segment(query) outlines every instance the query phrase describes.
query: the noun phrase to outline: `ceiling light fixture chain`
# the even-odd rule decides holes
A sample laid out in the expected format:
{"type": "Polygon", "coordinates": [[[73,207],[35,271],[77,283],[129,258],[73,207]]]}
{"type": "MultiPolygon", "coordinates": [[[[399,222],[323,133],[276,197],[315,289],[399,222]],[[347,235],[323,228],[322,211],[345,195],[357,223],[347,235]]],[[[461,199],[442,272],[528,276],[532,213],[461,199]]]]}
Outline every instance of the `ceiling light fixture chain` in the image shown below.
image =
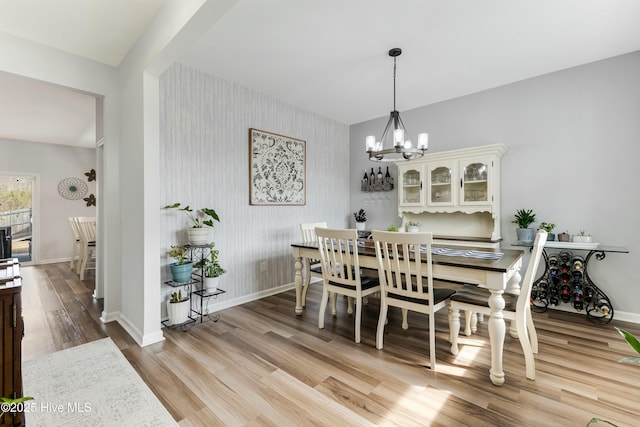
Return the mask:
{"type": "Polygon", "coordinates": [[[369,160],[384,162],[390,162],[400,160],[413,160],[422,157],[428,148],[428,134],[424,133],[418,134],[418,143],[415,149],[412,143],[409,139],[405,140],[407,134],[406,129],[399,113],[396,108],[396,74],[397,72],[396,59],[403,51],[399,48],[393,48],[388,53],[393,59],[393,110],[386,125],[381,139],[377,142],[375,136],[367,136],[366,141],[366,150],[369,155],[369,160]],[[393,126],[393,132],[389,133],[390,126],[393,126]],[[388,145],[390,148],[383,148],[388,145]]]}

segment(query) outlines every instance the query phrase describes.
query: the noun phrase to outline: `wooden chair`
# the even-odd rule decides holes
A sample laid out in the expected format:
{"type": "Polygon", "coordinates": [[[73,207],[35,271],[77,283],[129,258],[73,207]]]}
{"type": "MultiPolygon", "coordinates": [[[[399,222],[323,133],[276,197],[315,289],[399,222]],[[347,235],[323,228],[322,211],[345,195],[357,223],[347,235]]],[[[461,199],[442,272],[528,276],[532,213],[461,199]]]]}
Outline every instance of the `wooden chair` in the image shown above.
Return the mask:
{"type": "MultiPolygon", "coordinates": [[[[535,380],[535,368],[534,353],[538,353],[538,343],[537,336],[531,315],[530,300],[531,291],[534,279],[542,254],[547,237],[547,231],[539,230],[535,239],[528,266],[522,281],[519,295],[504,293],[503,297],[505,301],[505,307],[503,311],[503,317],[511,321],[513,327],[514,321],[517,334],[524,354],[526,367],[526,377],[535,380]]],[[[451,297],[449,321],[450,325],[451,353],[457,355],[459,351],[457,341],[460,325],[460,319],[459,310],[470,311],[487,315],[492,314],[488,302],[491,293],[488,289],[471,285],[465,285],[451,297]]]]}
{"type": "Polygon", "coordinates": [[[355,323],[355,342],[359,343],[361,339],[360,334],[361,317],[363,297],[380,291],[378,278],[369,276],[361,275],[359,266],[357,233],[356,229],[338,229],[316,228],[323,278],[323,291],[318,321],[319,329],[324,329],[324,317],[330,293],[341,294],[355,299],[356,306],[355,323]]]}
{"type": "MultiPolygon", "coordinates": [[[[311,278],[314,277],[321,279],[323,279],[320,260],[316,259],[305,258],[306,268],[306,273],[303,285],[302,300],[302,306],[306,307],[306,298],[308,289],[311,282],[311,278]]],[[[314,242],[318,240],[315,231],[316,227],[327,228],[327,222],[318,222],[316,223],[304,223],[300,224],[300,228],[303,241],[308,242],[314,242]]],[[[335,304],[334,306],[334,315],[335,313],[335,304]]]]}
{"type": "Polygon", "coordinates": [[[89,262],[95,259],[96,251],[96,217],[79,217],[75,219],[78,227],[81,245],[81,256],[77,266],[77,272],[80,276],[80,280],[84,280],[85,271],[91,269],[95,269],[95,262],[89,262]]]}
{"type": "Polygon", "coordinates": [[[79,233],[78,226],[76,222],[76,217],[68,217],[68,221],[72,232],[72,248],[70,260],[70,268],[73,269],[75,261],[80,262],[81,250],[81,245],[79,233]]]}
{"type": "Polygon", "coordinates": [[[389,305],[403,309],[403,328],[407,329],[406,320],[407,309],[429,315],[429,349],[430,367],[435,370],[436,364],[435,339],[435,313],[446,306],[446,301],[455,291],[451,289],[433,287],[432,261],[431,246],[433,239],[432,233],[404,233],[380,231],[374,230],[373,237],[379,266],[378,269],[381,292],[380,314],[377,329],[376,347],[382,350],[384,330],[389,305]]]}

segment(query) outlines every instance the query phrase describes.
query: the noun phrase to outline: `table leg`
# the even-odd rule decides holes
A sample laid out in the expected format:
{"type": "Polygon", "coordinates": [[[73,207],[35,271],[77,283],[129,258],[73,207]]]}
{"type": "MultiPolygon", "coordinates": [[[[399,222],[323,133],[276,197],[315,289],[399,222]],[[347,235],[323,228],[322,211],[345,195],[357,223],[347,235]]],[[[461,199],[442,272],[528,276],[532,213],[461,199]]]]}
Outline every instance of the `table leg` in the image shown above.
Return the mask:
{"type": "Polygon", "coordinates": [[[491,289],[491,295],[488,302],[491,309],[491,313],[488,325],[489,334],[491,346],[491,361],[490,378],[493,384],[500,387],[505,381],[502,363],[504,341],[506,329],[503,314],[503,310],[505,306],[504,298],[502,296],[503,290],[499,289],[491,289]]]}
{"type": "Polygon", "coordinates": [[[302,300],[302,294],[303,288],[302,284],[303,280],[302,273],[302,267],[303,265],[302,261],[302,257],[296,256],[295,259],[295,280],[296,300],[295,311],[296,315],[301,315],[303,311],[302,300]]]}
{"type": "MultiPolygon", "coordinates": [[[[511,294],[518,295],[520,294],[520,286],[522,278],[520,274],[520,270],[518,269],[509,280],[507,284],[507,288],[506,292],[511,294]]],[[[518,340],[518,335],[516,326],[514,320],[510,324],[509,332],[511,337],[518,340]]]]}

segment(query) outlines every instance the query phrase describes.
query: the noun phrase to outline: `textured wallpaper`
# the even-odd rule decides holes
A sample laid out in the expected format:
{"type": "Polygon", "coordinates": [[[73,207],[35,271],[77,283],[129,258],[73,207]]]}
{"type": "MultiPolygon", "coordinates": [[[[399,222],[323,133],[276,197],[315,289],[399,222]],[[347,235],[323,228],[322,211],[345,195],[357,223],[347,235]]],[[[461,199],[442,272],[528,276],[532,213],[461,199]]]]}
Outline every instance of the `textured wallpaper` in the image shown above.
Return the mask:
{"type": "MultiPolygon", "coordinates": [[[[161,206],[177,201],[195,208],[209,207],[216,210],[221,220],[213,232],[213,239],[220,252],[220,260],[227,273],[223,275],[220,287],[227,291],[219,300],[249,297],[262,291],[294,281],[294,264],[290,244],[300,239],[299,223],[326,221],[333,227],[346,227],[349,222],[349,129],[346,125],[295,107],[273,98],[180,64],[174,64],[160,78],[161,129],[160,136],[161,206]],[[306,169],[307,197],[306,206],[249,206],[249,127],[306,140],[306,169]],[[260,262],[266,262],[267,272],[260,272],[260,262]]],[[[166,210],[161,214],[162,276],[165,281],[169,278],[167,251],[171,244],[185,243],[188,220],[182,211],[166,210]]],[[[292,299],[292,313],[295,304],[292,299]]]]}

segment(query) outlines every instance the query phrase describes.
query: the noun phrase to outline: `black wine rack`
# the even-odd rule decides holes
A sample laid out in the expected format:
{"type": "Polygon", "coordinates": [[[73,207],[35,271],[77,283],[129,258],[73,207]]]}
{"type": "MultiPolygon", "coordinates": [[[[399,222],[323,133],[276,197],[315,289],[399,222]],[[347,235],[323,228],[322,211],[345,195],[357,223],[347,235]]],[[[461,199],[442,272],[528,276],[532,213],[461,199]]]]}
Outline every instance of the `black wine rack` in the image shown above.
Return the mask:
{"type": "Polygon", "coordinates": [[[532,310],[539,312],[545,312],[549,307],[585,313],[588,319],[597,324],[607,324],[613,319],[614,309],[609,298],[591,279],[588,273],[588,266],[593,257],[597,260],[603,260],[606,256],[605,251],[597,249],[589,251],[585,258],[568,249],[560,249],[557,253],[548,254],[545,248],[543,255],[545,262],[545,269],[542,275],[536,279],[532,287],[531,298],[532,310]]]}

